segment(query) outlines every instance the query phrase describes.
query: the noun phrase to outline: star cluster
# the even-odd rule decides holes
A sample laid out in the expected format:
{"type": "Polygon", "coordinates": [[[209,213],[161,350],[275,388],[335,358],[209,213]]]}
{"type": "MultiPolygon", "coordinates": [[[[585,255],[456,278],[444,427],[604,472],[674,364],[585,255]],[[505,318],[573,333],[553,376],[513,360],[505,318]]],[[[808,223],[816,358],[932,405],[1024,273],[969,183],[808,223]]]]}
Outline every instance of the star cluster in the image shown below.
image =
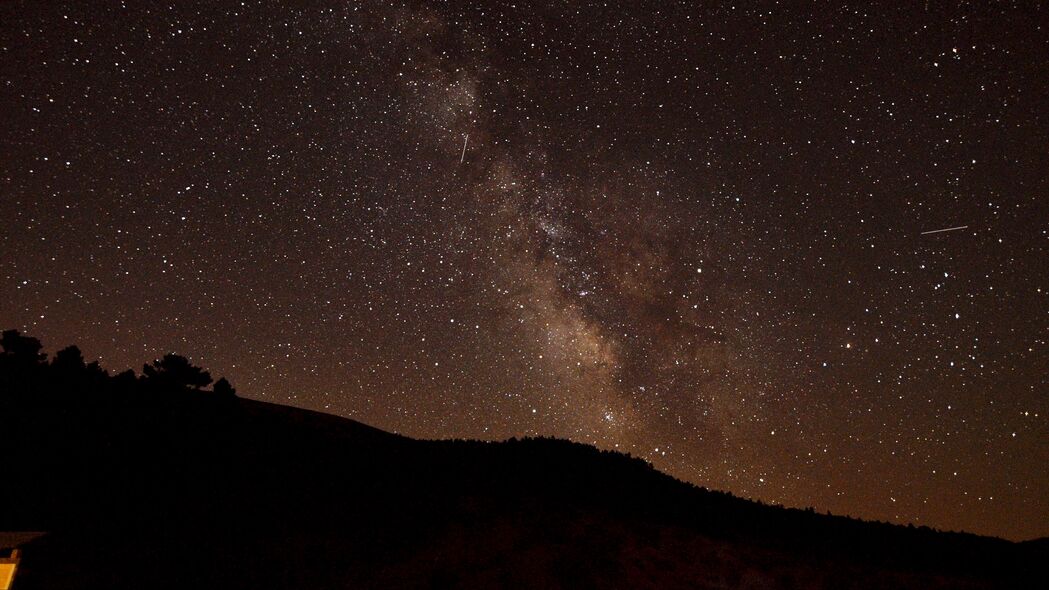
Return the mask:
{"type": "Polygon", "coordinates": [[[809,12],[770,2],[702,6],[694,3],[306,2],[289,3],[7,2],[0,5],[0,220],[0,325],[22,329],[53,347],[73,342],[117,372],[174,350],[230,378],[243,395],[334,413],[416,437],[497,439],[550,434],[631,453],[684,480],[770,502],[868,518],[1021,538],[1049,535],[1049,331],[1049,17],[1037,3],[840,5],[809,12]]]}

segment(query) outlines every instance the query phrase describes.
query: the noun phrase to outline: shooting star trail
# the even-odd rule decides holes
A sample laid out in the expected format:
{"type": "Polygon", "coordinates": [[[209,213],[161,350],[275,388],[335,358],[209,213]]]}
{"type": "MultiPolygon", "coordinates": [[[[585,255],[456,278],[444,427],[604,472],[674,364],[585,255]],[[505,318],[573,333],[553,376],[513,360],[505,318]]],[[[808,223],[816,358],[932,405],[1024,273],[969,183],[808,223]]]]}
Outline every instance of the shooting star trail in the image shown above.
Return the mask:
{"type": "Polygon", "coordinates": [[[933,230],[923,232],[919,235],[925,235],[953,231],[965,229],[969,227],[967,224],[963,226],[959,226],[941,229],[933,230]]]}
{"type": "Polygon", "coordinates": [[[460,163],[463,163],[465,156],[469,135],[470,134],[466,134],[464,140],[464,144],[460,161],[460,163]]]}

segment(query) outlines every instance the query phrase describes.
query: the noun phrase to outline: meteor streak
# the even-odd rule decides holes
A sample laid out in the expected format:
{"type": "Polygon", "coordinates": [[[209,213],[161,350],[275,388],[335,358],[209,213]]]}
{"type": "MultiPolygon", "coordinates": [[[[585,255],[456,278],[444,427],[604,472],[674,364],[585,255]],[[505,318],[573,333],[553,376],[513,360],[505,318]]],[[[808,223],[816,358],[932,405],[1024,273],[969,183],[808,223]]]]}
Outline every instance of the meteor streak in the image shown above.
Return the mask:
{"type": "Polygon", "coordinates": [[[965,229],[969,227],[967,224],[963,226],[959,226],[941,229],[933,230],[923,232],[919,235],[925,235],[952,231],[965,229]]]}

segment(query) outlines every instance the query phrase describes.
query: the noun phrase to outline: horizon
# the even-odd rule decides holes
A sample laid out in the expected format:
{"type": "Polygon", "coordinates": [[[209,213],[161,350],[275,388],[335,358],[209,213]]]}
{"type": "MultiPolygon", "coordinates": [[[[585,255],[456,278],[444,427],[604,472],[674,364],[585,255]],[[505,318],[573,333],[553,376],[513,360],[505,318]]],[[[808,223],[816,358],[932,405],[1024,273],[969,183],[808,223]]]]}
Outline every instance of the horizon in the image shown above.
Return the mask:
{"type": "MultiPolygon", "coordinates": [[[[964,530],[942,529],[911,522],[904,523],[867,519],[854,515],[815,511],[814,506],[796,506],[777,503],[768,503],[758,498],[734,495],[731,491],[710,488],[699,483],[677,478],[672,474],[660,470],[647,459],[616,448],[603,448],[595,444],[569,439],[540,435],[530,435],[497,439],[487,438],[416,438],[406,434],[382,429],[350,417],[293,405],[276,403],[241,395],[233,389],[230,394],[251,401],[265,403],[277,407],[306,411],[351,421],[357,424],[389,434],[420,442],[471,442],[492,444],[538,440],[556,441],[583,445],[602,451],[617,453],[627,458],[640,460],[660,473],[680,482],[695,486],[701,490],[727,494],[731,497],[755,503],[763,506],[808,512],[814,512],[820,516],[843,518],[863,523],[888,524],[904,528],[919,527],[942,533],[955,534],[967,534],[1017,543],[1047,540],[1049,536],[1024,539],[1013,539],[1002,536],[986,535],[964,530]]],[[[146,369],[155,369],[161,362],[160,357],[174,356],[191,361],[173,351],[165,353],[151,363],[144,363],[143,370],[139,371],[132,367],[119,371],[113,371],[99,364],[98,368],[112,379],[129,373],[138,380],[149,380],[151,371],[146,369]]],[[[188,390],[192,392],[214,394],[217,388],[206,367],[195,367],[209,377],[210,382],[188,390]]],[[[50,354],[45,347],[40,350],[44,357],[43,362],[54,365],[62,348],[50,354]]],[[[65,349],[75,348],[78,353],[82,352],[74,343],[65,349]]],[[[30,334],[18,334],[22,337],[35,340],[30,334]]],[[[84,363],[89,365],[93,362],[81,357],[84,363]]]]}

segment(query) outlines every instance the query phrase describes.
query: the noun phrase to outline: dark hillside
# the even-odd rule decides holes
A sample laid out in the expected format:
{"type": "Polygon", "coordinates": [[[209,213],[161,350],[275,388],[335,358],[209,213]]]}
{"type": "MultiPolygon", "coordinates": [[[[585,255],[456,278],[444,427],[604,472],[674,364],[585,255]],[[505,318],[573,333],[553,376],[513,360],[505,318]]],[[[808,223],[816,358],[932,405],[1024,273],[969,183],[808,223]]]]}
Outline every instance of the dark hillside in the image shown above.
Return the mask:
{"type": "Polygon", "coordinates": [[[153,376],[110,375],[91,365],[44,360],[7,332],[0,367],[0,443],[5,457],[0,488],[0,531],[48,531],[26,545],[15,588],[346,588],[350,587],[517,588],[980,588],[1041,587],[1049,552],[1044,541],[1016,544],[998,539],[865,522],[762,505],[675,481],[639,460],[560,440],[536,439],[489,443],[462,441],[415,441],[334,416],[238,398],[230,388],[188,383],[176,360],[153,376]]]}

